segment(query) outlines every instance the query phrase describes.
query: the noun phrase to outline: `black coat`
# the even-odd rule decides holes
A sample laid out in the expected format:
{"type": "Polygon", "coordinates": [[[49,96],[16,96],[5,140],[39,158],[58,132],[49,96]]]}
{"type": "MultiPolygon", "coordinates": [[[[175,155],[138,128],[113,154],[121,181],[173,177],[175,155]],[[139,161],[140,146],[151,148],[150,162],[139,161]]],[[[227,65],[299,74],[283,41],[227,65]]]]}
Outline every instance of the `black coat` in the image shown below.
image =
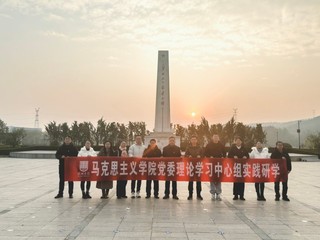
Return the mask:
{"type": "Polygon", "coordinates": [[[284,151],[282,152],[281,152],[276,148],[272,154],[271,155],[271,159],[282,159],[282,157],[285,157],[287,165],[287,170],[289,171],[293,170],[292,169],[291,159],[288,153],[284,151]]]}
{"type": "Polygon", "coordinates": [[[163,148],[163,157],[181,157],[181,152],[180,147],[179,147],[175,145],[171,146],[173,145],[168,145],[163,148]]]}
{"type": "Polygon", "coordinates": [[[78,151],[76,147],[71,143],[68,145],[64,143],[58,148],[58,149],[55,155],[57,159],[59,159],[61,161],[65,160],[61,157],[63,156],[68,157],[78,156],[78,151]]]}
{"type": "Polygon", "coordinates": [[[149,157],[147,158],[157,157],[161,157],[162,153],[161,155],[161,150],[157,147],[159,146],[154,146],[156,147],[152,149],[150,146],[150,144],[147,149],[144,150],[143,157],[149,157]]]}
{"type": "Polygon", "coordinates": [[[232,145],[230,149],[228,154],[228,158],[234,158],[236,156],[238,158],[242,158],[244,157],[249,158],[249,155],[247,150],[242,146],[241,147],[239,150],[236,146],[237,145],[232,145]]]}
{"type": "Polygon", "coordinates": [[[197,156],[203,157],[203,149],[199,146],[191,146],[191,145],[187,147],[185,154],[186,157],[190,157],[194,158],[199,157],[197,156]]]}
{"type": "Polygon", "coordinates": [[[204,155],[207,157],[219,158],[223,158],[226,157],[226,153],[225,148],[221,143],[222,142],[214,143],[212,141],[210,142],[209,142],[205,148],[204,155]]]}
{"type": "Polygon", "coordinates": [[[107,150],[106,152],[106,148],[104,147],[102,148],[101,148],[100,152],[99,150],[98,156],[117,156],[117,152],[115,152],[111,147],[108,152],[107,150]]]}

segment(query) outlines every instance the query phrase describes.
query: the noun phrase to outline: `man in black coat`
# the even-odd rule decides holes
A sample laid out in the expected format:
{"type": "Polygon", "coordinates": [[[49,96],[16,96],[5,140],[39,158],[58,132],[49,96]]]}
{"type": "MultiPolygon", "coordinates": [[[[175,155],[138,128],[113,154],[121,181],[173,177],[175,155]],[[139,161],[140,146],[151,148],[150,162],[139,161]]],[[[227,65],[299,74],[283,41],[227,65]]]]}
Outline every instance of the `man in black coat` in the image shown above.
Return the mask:
{"type": "MultiPolygon", "coordinates": [[[[286,160],[288,174],[291,172],[292,168],[291,159],[289,155],[284,149],[283,143],[281,141],[277,141],[279,142],[276,142],[276,147],[274,151],[271,155],[271,159],[282,159],[286,160]]],[[[282,190],[282,199],[285,201],[290,201],[287,195],[288,187],[288,179],[287,181],[283,181],[282,184],[283,189],[282,190]]],[[[279,201],[280,199],[280,182],[276,182],[274,183],[275,197],[275,201],[279,201]]]]}
{"type": "MultiPolygon", "coordinates": [[[[151,139],[148,148],[144,150],[143,157],[151,158],[160,157],[162,156],[161,151],[158,147],[155,139],[151,139]]],[[[146,182],[146,198],[149,199],[151,195],[151,185],[152,181],[153,181],[154,189],[154,198],[159,199],[159,180],[148,180],[146,182]]]]}
{"type": "MultiPolygon", "coordinates": [[[[214,158],[225,158],[226,156],[226,152],[225,147],[220,141],[219,135],[217,134],[213,134],[212,139],[207,145],[204,152],[205,157],[214,158]]],[[[216,200],[221,201],[221,195],[222,191],[221,182],[210,182],[210,192],[212,196],[212,200],[216,200]]]]}
{"type": "MultiPolygon", "coordinates": [[[[244,147],[242,144],[242,140],[240,137],[236,137],[235,140],[235,144],[231,146],[230,150],[228,154],[228,158],[236,158],[234,159],[241,158],[245,159],[249,158],[249,156],[248,152],[244,147]]],[[[245,183],[243,182],[234,182],[233,187],[233,193],[234,197],[233,200],[238,200],[238,197],[240,197],[240,200],[245,200],[244,195],[245,183]]]]}
{"type": "MultiPolygon", "coordinates": [[[[202,147],[198,145],[198,141],[196,136],[194,135],[192,135],[190,140],[190,144],[187,148],[185,154],[186,157],[195,158],[199,158],[203,157],[203,151],[202,147]]],[[[201,185],[201,181],[197,181],[196,183],[197,199],[199,200],[203,200],[203,198],[201,195],[202,187],[201,185]]],[[[190,200],[192,200],[193,194],[193,181],[189,181],[188,187],[189,195],[187,199],[190,200]]]]}
{"type": "MultiPolygon", "coordinates": [[[[58,149],[55,155],[58,160],[59,158],[59,191],[55,198],[61,198],[63,197],[64,185],[64,158],[67,157],[75,157],[78,155],[78,151],[74,145],[72,144],[72,140],[70,136],[66,136],[68,137],[65,137],[64,142],[58,149]]],[[[71,180],[70,182],[69,180],[68,185],[69,198],[73,198],[73,188],[74,184],[71,180]]]]}
{"type": "MultiPolygon", "coordinates": [[[[181,157],[181,152],[180,147],[176,146],[175,143],[175,137],[171,136],[170,138],[169,136],[169,144],[165,147],[163,149],[163,157],[181,157]]],[[[177,183],[176,181],[172,181],[172,191],[173,199],[177,200],[179,199],[177,195],[177,183]]],[[[165,184],[165,197],[164,195],[163,199],[168,199],[170,194],[170,181],[166,181],[165,184]]]]}

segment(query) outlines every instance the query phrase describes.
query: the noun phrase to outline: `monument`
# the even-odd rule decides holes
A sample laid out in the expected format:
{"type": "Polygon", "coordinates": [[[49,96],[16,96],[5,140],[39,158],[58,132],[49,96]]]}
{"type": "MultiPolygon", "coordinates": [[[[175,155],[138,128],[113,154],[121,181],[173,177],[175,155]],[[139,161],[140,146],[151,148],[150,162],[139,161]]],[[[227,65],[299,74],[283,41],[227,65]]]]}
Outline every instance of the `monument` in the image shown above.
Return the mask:
{"type": "MultiPolygon", "coordinates": [[[[169,51],[158,51],[158,60],[157,79],[156,100],[155,119],[155,123],[154,132],[147,136],[145,136],[145,144],[148,146],[150,139],[156,139],[158,147],[161,149],[168,144],[168,138],[174,135],[173,130],[171,127],[170,110],[170,96],[169,73],[169,51]]],[[[180,146],[180,138],[176,136],[176,144],[180,146]]]]}

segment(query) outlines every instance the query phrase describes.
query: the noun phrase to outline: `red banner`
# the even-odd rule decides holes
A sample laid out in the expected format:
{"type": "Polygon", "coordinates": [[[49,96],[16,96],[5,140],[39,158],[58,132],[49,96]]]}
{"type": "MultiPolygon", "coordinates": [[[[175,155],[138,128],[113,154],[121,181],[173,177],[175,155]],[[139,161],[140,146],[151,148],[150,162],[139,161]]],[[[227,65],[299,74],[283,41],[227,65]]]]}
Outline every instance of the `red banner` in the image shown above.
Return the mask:
{"type": "Polygon", "coordinates": [[[159,180],[182,181],[198,181],[221,182],[273,182],[286,181],[288,176],[286,165],[286,160],[280,159],[241,159],[219,158],[161,158],[109,157],[69,157],[65,159],[65,181],[93,181],[116,180],[159,180]]]}

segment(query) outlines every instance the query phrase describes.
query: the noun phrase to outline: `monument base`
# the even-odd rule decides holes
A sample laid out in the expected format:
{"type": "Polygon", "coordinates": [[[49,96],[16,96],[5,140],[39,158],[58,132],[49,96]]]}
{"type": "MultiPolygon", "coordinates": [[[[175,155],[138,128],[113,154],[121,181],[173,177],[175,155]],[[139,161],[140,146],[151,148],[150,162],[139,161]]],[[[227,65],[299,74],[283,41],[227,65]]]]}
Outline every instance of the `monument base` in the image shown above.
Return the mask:
{"type": "Polygon", "coordinates": [[[169,144],[169,138],[170,136],[174,136],[176,140],[175,139],[176,145],[180,147],[180,138],[179,136],[175,136],[172,132],[153,132],[146,136],[144,138],[144,143],[147,147],[148,146],[151,139],[156,139],[157,143],[157,145],[161,150],[166,146],[169,144]]]}

